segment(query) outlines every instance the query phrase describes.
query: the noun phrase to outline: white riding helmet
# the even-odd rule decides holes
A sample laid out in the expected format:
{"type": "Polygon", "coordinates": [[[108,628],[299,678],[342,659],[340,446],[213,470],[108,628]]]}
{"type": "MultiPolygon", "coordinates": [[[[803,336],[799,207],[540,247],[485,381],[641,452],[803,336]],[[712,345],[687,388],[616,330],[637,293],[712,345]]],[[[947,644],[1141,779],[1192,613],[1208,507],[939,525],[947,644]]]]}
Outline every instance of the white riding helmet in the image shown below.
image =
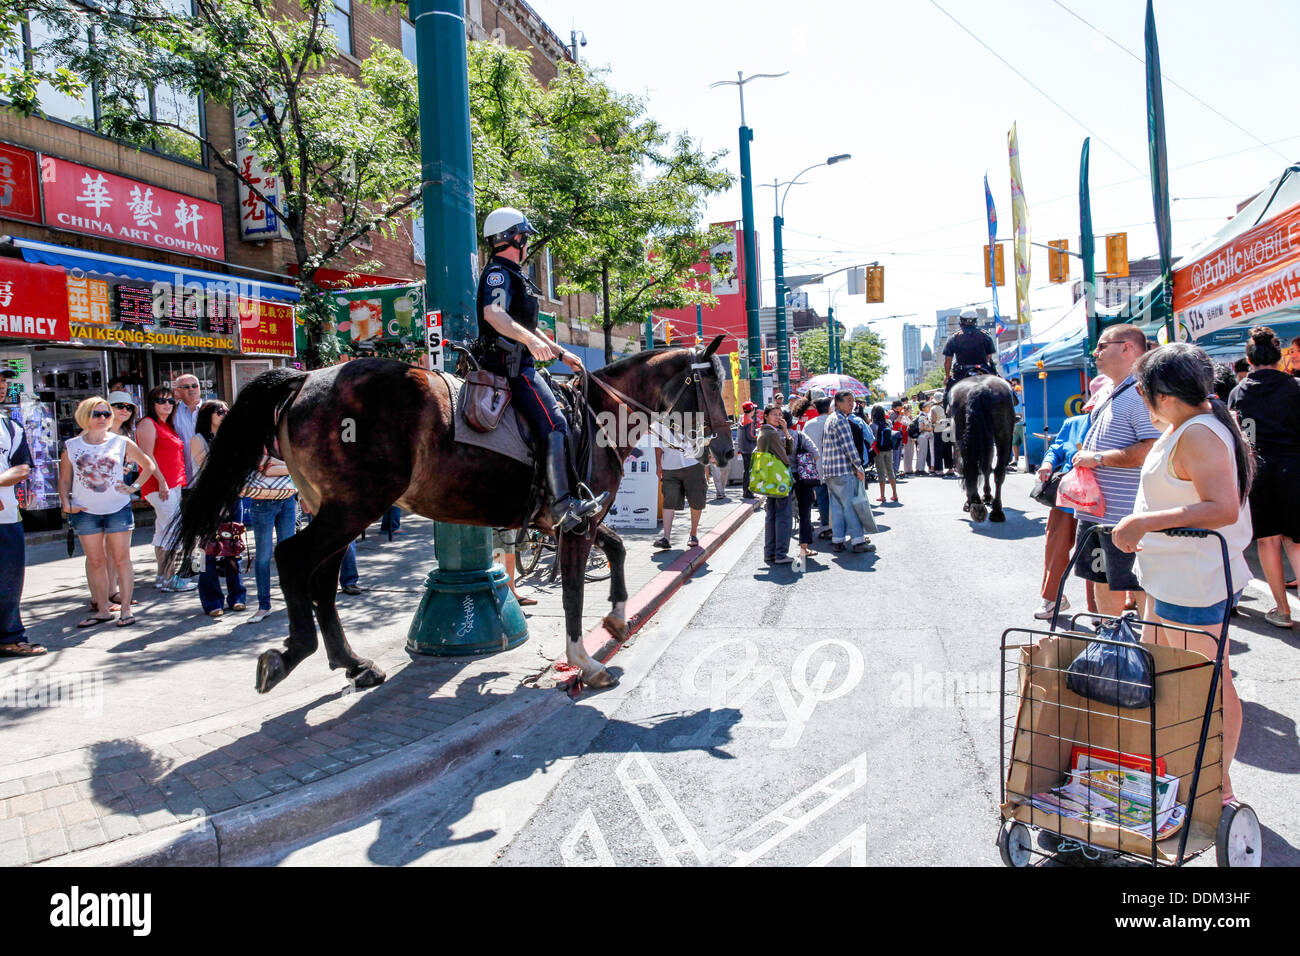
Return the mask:
{"type": "Polygon", "coordinates": [[[501,207],[490,212],[484,222],[483,235],[493,250],[507,246],[521,246],[527,236],[537,234],[537,230],[530,224],[524,213],[517,209],[509,207],[501,207]]]}

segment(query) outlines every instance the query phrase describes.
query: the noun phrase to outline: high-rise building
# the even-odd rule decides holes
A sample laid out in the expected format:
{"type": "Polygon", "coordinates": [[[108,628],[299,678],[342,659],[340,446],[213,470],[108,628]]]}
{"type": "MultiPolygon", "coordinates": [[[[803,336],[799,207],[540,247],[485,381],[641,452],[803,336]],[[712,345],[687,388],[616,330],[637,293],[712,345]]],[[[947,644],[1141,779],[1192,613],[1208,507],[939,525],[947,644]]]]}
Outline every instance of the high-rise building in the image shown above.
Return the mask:
{"type": "Polygon", "coordinates": [[[909,389],[919,382],[922,357],[921,331],[919,327],[905,322],[902,332],[903,354],[904,388],[909,389]]]}

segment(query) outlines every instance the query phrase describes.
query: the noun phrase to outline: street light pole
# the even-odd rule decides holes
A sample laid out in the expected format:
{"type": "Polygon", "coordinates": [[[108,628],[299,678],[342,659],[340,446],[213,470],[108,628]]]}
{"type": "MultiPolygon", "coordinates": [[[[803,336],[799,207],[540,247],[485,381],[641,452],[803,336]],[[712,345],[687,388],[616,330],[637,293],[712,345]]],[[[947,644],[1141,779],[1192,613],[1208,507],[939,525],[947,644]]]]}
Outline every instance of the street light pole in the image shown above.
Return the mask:
{"type": "Polygon", "coordinates": [[[784,395],[791,395],[789,338],[785,300],[786,292],[784,281],[783,248],[783,207],[790,188],[800,182],[800,178],[806,173],[823,166],[828,166],[851,158],[851,154],[837,154],[820,163],[807,167],[785,184],[775,180],[771,186],[774,190],[774,209],[773,232],[775,276],[775,318],[778,359],[778,372],[781,390],[784,395]],[[779,192],[782,185],[786,187],[784,192],[779,192]]]}
{"type": "MultiPolygon", "coordinates": [[[[463,0],[411,0],[410,13],[416,29],[424,221],[427,270],[426,309],[441,311],[447,336],[456,342],[477,337],[476,286],[478,262],[468,90],[468,74],[463,0]]],[[[435,526],[435,544],[438,566],[426,579],[426,591],[408,631],[407,650],[417,653],[444,656],[488,653],[517,646],[527,639],[527,624],[508,586],[506,571],[492,562],[491,531],[485,528],[439,523],[435,526]]]]}
{"type": "Polygon", "coordinates": [[[748,346],[750,358],[750,399],[760,407],[764,406],[762,371],[763,361],[759,315],[759,297],[756,243],[754,226],[753,187],[749,144],[753,138],[752,130],[746,125],[744,110],[743,91],[744,84],[758,78],[776,78],[787,75],[788,71],[777,74],[753,74],[746,78],[741,70],[736,81],[720,81],[710,84],[710,88],[734,84],[739,90],[741,122],[739,129],[743,231],[743,251],[745,274],[745,296],[748,346]]]}

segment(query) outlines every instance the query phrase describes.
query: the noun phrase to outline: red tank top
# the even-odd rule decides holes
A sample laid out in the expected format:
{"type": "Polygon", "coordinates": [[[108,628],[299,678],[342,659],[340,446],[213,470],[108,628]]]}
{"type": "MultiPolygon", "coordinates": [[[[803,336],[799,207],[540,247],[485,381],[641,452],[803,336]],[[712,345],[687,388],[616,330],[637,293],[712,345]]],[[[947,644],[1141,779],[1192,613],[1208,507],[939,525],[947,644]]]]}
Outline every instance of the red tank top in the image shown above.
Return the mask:
{"type": "MultiPolygon", "coordinates": [[[[169,489],[178,489],[186,485],[185,474],[183,440],[169,425],[153,419],[156,435],[153,457],[167,483],[169,489]]],[[[151,476],[141,490],[142,498],[160,489],[156,476],[151,476]]]]}

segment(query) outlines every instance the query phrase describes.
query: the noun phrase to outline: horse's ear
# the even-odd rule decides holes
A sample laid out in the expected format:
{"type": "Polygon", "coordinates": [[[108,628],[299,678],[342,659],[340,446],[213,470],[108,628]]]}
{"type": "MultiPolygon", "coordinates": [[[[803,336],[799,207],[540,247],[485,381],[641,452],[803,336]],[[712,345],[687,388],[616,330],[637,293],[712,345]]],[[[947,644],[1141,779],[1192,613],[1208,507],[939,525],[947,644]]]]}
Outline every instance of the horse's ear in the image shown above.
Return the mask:
{"type": "Polygon", "coordinates": [[[713,356],[724,340],[725,334],[718,334],[711,342],[703,354],[703,358],[707,360],[713,356]]]}

